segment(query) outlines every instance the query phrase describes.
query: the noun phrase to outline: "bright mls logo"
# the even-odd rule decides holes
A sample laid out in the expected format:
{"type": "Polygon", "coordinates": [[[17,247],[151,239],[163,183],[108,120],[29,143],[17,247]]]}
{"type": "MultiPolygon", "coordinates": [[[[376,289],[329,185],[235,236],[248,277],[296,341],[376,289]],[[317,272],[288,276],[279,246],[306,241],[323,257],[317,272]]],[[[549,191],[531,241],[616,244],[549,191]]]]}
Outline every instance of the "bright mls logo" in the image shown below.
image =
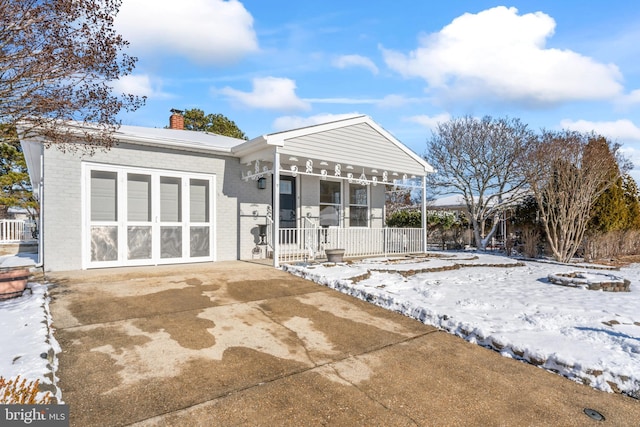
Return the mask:
{"type": "Polygon", "coordinates": [[[5,426],[26,426],[24,425],[39,427],[69,427],[69,409],[68,405],[22,405],[14,404],[12,405],[0,405],[0,425],[5,426]]]}

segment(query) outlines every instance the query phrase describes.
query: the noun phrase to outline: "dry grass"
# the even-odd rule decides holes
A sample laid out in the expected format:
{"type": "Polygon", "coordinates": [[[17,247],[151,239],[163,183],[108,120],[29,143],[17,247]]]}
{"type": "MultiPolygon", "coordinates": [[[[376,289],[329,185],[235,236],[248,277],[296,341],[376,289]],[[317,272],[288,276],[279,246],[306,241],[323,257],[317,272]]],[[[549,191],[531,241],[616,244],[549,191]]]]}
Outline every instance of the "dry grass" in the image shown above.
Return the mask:
{"type": "Polygon", "coordinates": [[[38,398],[39,386],[39,380],[29,382],[25,379],[20,380],[20,376],[7,381],[5,378],[0,376],[0,404],[51,404],[51,395],[48,391],[43,397],[38,398]]]}

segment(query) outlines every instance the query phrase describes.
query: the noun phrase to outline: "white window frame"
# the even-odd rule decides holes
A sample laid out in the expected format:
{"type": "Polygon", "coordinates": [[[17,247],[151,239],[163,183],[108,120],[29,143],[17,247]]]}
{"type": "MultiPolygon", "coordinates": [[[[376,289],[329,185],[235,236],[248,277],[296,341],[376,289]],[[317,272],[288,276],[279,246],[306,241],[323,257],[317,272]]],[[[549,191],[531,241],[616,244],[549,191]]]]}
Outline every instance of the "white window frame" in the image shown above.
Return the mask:
{"type": "Polygon", "coordinates": [[[179,171],[103,164],[87,162],[83,162],[81,167],[82,179],[82,269],[124,266],[147,265],[213,261],[217,259],[215,239],[216,229],[215,199],[216,175],[179,171]],[[91,172],[95,171],[113,172],[117,173],[117,221],[104,223],[105,226],[118,226],[118,256],[116,261],[91,261],[91,226],[104,225],[100,222],[91,220],[91,172]],[[151,176],[151,222],[129,221],[127,207],[127,177],[129,173],[151,176]],[[177,223],[164,223],[160,221],[160,177],[173,177],[181,179],[181,221],[177,223]],[[152,226],[152,255],[150,259],[128,259],[127,246],[127,226],[152,226]],[[209,181],[209,222],[191,222],[190,207],[190,185],[191,179],[209,181]],[[160,251],[160,229],[162,225],[166,226],[173,225],[182,227],[182,256],[175,258],[161,258],[160,251]],[[192,257],[190,253],[190,231],[191,226],[206,226],[210,227],[209,236],[209,256],[197,257],[192,257]]]}
{"type": "Polygon", "coordinates": [[[348,193],[347,191],[348,200],[345,200],[345,203],[348,208],[347,217],[349,224],[350,228],[371,228],[371,220],[370,216],[371,210],[371,194],[370,187],[366,185],[365,186],[355,183],[350,183],[348,186],[348,193]],[[366,225],[364,226],[359,225],[355,226],[351,224],[351,208],[353,207],[361,208],[364,207],[366,208],[366,225]],[[351,188],[364,188],[366,191],[367,203],[363,205],[364,204],[351,204],[351,188]]]}
{"type": "Polygon", "coordinates": [[[321,226],[322,208],[324,206],[335,206],[337,209],[338,225],[325,226],[328,228],[339,228],[343,226],[344,222],[343,213],[344,215],[344,194],[345,194],[343,182],[342,180],[328,179],[319,179],[319,194],[318,192],[319,220],[318,222],[321,226]],[[340,194],[340,203],[331,203],[321,202],[322,193],[321,188],[323,182],[334,182],[339,184],[340,194]]]}

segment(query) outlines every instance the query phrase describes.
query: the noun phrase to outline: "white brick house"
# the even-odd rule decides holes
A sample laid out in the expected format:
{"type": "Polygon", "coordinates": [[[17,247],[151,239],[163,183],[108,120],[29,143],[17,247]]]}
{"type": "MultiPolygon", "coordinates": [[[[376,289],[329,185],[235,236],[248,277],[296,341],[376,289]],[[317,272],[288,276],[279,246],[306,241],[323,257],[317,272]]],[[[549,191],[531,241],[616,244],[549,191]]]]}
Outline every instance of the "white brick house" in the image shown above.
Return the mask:
{"type": "Polygon", "coordinates": [[[114,135],[119,144],[107,151],[89,155],[46,148],[38,138],[25,138],[21,140],[35,192],[41,204],[40,261],[46,271],[243,259],[272,258],[275,266],[282,262],[323,257],[325,248],[345,248],[347,256],[426,251],[425,229],[396,231],[384,227],[385,187],[392,184],[407,185],[409,179],[424,190],[424,176],[433,171],[430,166],[367,116],[358,117],[261,136],[249,141],[193,131],[122,126],[114,135]]]}

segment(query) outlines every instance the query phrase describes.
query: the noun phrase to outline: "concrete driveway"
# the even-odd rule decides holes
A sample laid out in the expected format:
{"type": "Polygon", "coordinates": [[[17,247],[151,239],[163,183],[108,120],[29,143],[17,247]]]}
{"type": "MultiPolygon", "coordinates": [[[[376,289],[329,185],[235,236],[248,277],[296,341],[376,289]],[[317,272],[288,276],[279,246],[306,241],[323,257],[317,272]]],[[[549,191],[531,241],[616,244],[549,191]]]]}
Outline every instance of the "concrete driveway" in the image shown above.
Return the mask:
{"type": "Polygon", "coordinates": [[[59,377],[64,401],[70,405],[71,426],[159,425],[164,426],[269,425],[326,425],[443,426],[466,425],[640,426],[640,401],[620,395],[607,394],[487,350],[403,316],[392,313],[264,265],[242,262],[220,262],[206,264],[98,270],[49,274],[46,278],[54,283],[51,307],[57,339],[61,346],[59,377]],[[605,422],[595,422],[584,414],[584,408],[596,409],[607,417],[605,422]]]}

